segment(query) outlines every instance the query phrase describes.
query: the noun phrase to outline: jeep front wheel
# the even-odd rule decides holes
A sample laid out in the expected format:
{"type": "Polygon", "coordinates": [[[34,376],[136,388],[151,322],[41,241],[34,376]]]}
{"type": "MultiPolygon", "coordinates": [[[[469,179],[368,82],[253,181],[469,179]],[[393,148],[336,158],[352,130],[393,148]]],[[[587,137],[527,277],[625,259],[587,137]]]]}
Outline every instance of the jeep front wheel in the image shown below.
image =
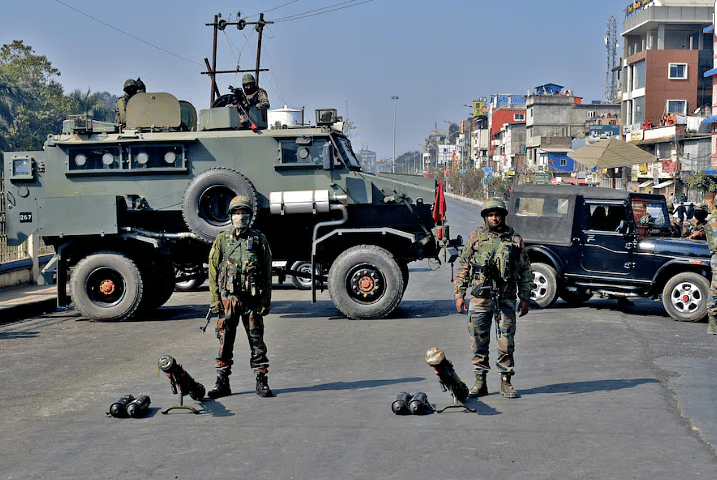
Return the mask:
{"type": "Polygon", "coordinates": [[[332,301],[339,310],[350,319],[368,319],[383,318],[393,312],[402,299],[404,288],[404,279],[399,264],[391,253],[384,248],[373,245],[360,245],[349,248],[339,255],[331,266],[328,279],[328,288],[332,301]]]}
{"type": "Polygon", "coordinates": [[[532,263],[531,267],[533,274],[533,279],[531,291],[531,299],[540,309],[550,307],[556,301],[557,295],[557,275],[555,269],[546,264],[540,263],[532,263]]]}
{"type": "Polygon", "coordinates": [[[668,314],[675,320],[685,322],[696,322],[701,320],[707,314],[707,302],[709,290],[709,283],[705,277],[693,272],[686,272],[675,275],[665,285],[662,295],[663,304],[668,314]]]}

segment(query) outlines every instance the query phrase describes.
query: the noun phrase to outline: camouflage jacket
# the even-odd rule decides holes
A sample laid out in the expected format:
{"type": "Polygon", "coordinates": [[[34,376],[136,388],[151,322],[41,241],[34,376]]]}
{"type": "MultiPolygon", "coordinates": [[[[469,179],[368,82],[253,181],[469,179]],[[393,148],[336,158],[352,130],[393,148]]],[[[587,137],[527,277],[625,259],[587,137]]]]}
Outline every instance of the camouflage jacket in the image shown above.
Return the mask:
{"type": "Polygon", "coordinates": [[[130,97],[126,94],[117,100],[115,110],[116,110],[115,114],[115,122],[125,127],[126,123],[126,111],[127,103],[130,97]]]}
{"type": "Polygon", "coordinates": [[[259,230],[249,229],[237,237],[234,227],[220,233],[215,240],[209,255],[209,273],[210,305],[213,313],[220,313],[223,309],[221,300],[230,296],[236,297],[241,305],[248,309],[256,308],[262,314],[267,314],[270,308],[272,276],[271,270],[272,262],[272,255],[268,242],[263,234],[259,230]]]}
{"type": "Polygon", "coordinates": [[[710,250],[712,254],[717,253],[717,215],[714,210],[706,219],[706,224],[704,229],[707,242],[710,250]]]}
{"type": "MultiPolygon", "coordinates": [[[[467,290],[481,284],[484,279],[483,275],[475,270],[474,265],[485,265],[487,261],[493,266],[502,283],[501,291],[503,299],[513,299],[517,296],[522,301],[530,301],[531,288],[533,279],[528,255],[523,245],[522,238],[509,226],[504,232],[498,233],[490,230],[485,225],[471,233],[462,251],[454,285],[455,298],[464,298],[467,290]]],[[[471,300],[475,297],[471,294],[471,300]]]]}
{"type": "Polygon", "coordinates": [[[685,221],[683,225],[683,236],[688,238],[701,239],[705,239],[705,234],[707,222],[699,222],[694,217],[685,221]]]}

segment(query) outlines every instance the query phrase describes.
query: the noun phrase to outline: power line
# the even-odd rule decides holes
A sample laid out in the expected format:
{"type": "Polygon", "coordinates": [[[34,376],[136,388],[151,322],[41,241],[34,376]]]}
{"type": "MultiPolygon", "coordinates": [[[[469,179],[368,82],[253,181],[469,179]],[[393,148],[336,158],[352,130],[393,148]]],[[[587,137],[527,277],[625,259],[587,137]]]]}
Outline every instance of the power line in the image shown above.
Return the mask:
{"type": "Polygon", "coordinates": [[[275,23],[296,20],[328,13],[347,8],[349,8],[374,1],[375,0],[365,0],[358,3],[354,3],[358,0],[347,0],[347,1],[332,5],[289,16],[275,20],[275,23]]]}
{"type": "Polygon", "coordinates": [[[203,66],[203,64],[197,62],[167,50],[144,40],[107,23],[84,12],[72,6],[65,3],[60,0],[55,0],[56,2],[61,4],[97,22],[140,42],[181,59],[200,66],[203,66]]]}

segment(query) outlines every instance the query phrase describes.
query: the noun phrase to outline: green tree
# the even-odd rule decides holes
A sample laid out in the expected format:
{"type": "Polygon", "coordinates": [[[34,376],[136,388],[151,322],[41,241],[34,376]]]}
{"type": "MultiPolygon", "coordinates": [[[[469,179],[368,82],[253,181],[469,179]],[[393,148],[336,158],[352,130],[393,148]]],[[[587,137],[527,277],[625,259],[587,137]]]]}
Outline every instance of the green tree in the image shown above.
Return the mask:
{"type": "Polygon", "coordinates": [[[110,95],[108,92],[97,93],[93,93],[88,89],[86,94],[79,90],[74,90],[69,96],[69,114],[80,115],[86,114],[97,120],[109,122],[113,122],[115,117],[114,103],[112,97],[116,103],[116,97],[110,95]]]}
{"type": "Polygon", "coordinates": [[[59,131],[68,110],[68,99],[64,96],[62,86],[53,79],[61,74],[45,56],[36,55],[31,47],[24,45],[23,40],[16,40],[9,44],[3,45],[0,49],[0,84],[3,94],[2,106],[0,112],[0,146],[4,150],[39,150],[48,135],[59,131]]]}
{"type": "Polygon", "coordinates": [[[695,189],[702,192],[703,196],[706,192],[713,192],[717,191],[717,183],[712,177],[705,174],[703,170],[688,179],[687,183],[690,189],[695,189]]]}

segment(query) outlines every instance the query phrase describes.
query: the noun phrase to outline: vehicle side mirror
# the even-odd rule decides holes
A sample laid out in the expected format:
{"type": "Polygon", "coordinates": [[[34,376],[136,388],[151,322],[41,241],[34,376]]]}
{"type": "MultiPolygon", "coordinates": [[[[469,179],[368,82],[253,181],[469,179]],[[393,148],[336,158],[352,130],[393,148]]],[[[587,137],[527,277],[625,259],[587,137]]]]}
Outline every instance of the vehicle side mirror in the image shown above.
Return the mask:
{"type": "Polygon", "coordinates": [[[628,222],[625,220],[621,220],[616,230],[619,233],[623,234],[627,233],[628,227],[628,222]]]}
{"type": "Polygon", "coordinates": [[[322,157],[323,159],[323,170],[333,170],[334,165],[333,156],[333,145],[327,142],[323,147],[322,157]]]}

